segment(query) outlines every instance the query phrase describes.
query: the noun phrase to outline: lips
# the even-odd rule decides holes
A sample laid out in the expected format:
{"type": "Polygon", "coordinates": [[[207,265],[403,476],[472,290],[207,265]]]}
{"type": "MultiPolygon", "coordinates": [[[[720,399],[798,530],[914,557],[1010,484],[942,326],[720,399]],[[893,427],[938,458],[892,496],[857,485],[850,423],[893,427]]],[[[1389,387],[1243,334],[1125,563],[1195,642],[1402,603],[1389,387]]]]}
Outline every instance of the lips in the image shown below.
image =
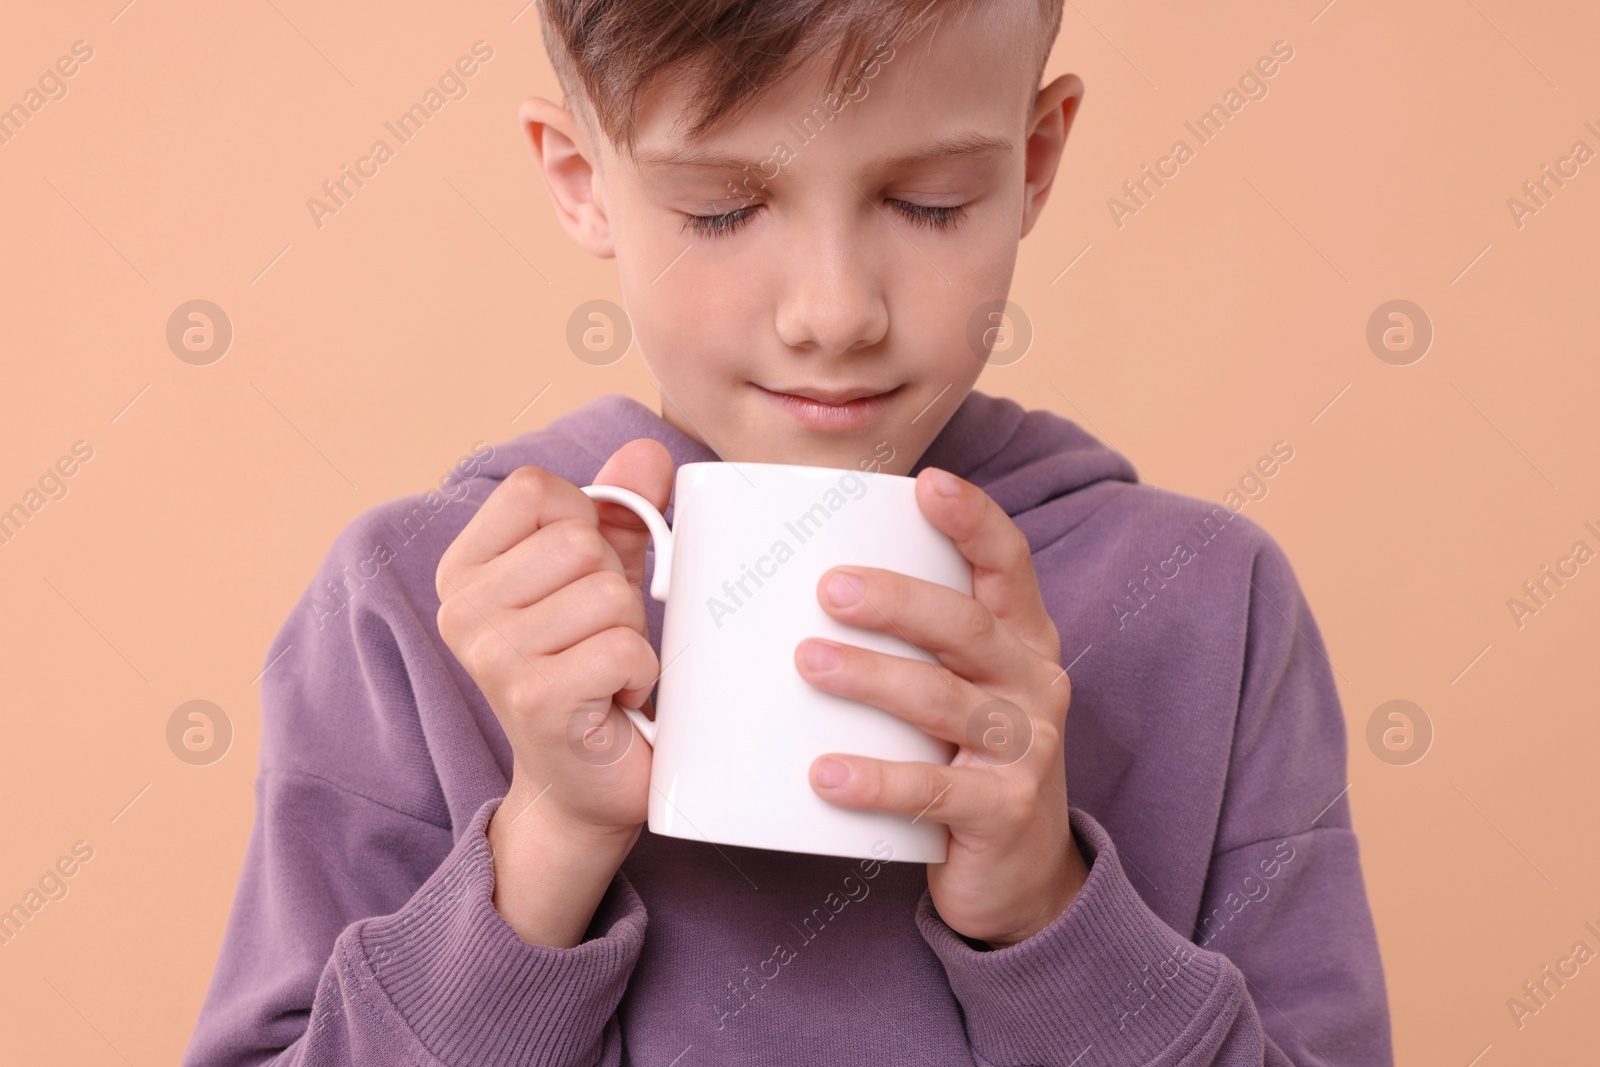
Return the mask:
{"type": "Polygon", "coordinates": [[[807,429],[826,432],[852,432],[862,430],[878,419],[889,407],[893,399],[902,389],[902,385],[889,388],[867,387],[829,389],[802,387],[779,391],[756,386],[757,390],[807,429]]]}
{"type": "Polygon", "coordinates": [[[832,406],[840,406],[852,401],[886,394],[894,391],[895,386],[887,389],[868,387],[845,390],[829,390],[809,388],[766,390],[781,395],[790,396],[832,406]]]}

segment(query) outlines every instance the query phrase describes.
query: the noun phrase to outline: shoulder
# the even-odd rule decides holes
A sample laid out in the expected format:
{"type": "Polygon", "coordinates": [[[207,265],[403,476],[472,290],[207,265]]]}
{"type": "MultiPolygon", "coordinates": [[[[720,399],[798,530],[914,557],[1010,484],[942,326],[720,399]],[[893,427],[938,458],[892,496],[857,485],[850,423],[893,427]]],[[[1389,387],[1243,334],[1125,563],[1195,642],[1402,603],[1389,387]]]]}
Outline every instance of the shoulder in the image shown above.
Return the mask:
{"type": "Polygon", "coordinates": [[[1282,550],[1271,534],[1241,507],[1140,483],[1121,485],[1094,517],[1110,526],[1131,545],[1149,551],[1173,550],[1182,543],[1236,561],[1248,560],[1264,552],[1282,555],[1282,550]]]}
{"type": "Polygon", "coordinates": [[[438,814],[438,798],[402,800],[364,765],[382,769],[422,764],[428,744],[418,721],[424,707],[434,714],[456,714],[468,689],[438,631],[436,574],[440,558],[506,475],[523,465],[538,464],[566,476],[582,477],[583,451],[546,428],[493,444],[479,439],[454,457],[444,457],[422,488],[365,507],[341,527],[280,626],[262,661],[263,767],[320,775],[402,810],[438,814]],[[368,760],[353,760],[349,753],[359,741],[373,745],[368,760]]]}
{"type": "Polygon", "coordinates": [[[1196,594],[1226,588],[1236,595],[1248,593],[1250,583],[1264,575],[1276,588],[1294,577],[1282,545],[1259,523],[1245,512],[1222,503],[1140,483],[1102,482],[1074,494],[1093,498],[1079,503],[1077,518],[1054,542],[1035,551],[1037,556],[1049,553],[1069,554],[1103,572],[1114,589],[1151,579],[1189,584],[1196,594]]]}
{"type": "Polygon", "coordinates": [[[437,475],[428,487],[371,505],[356,515],[337,535],[308,588],[303,608],[324,625],[363,596],[376,608],[426,612],[430,620],[439,605],[434,581],[440,558],[490,496],[517,468],[534,465],[577,484],[587,484],[603,463],[603,457],[593,454],[582,434],[584,427],[604,417],[612,397],[604,397],[546,427],[496,442],[479,439],[452,462],[441,463],[437,475]]]}
{"type": "Polygon", "coordinates": [[[1215,702],[1218,714],[1231,715],[1246,673],[1258,665],[1284,662],[1300,636],[1312,642],[1318,659],[1326,658],[1321,636],[1284,548],[1255,518],[1216,502],[1146,485],[1121,483],[1086,488],[1103,497],[1069,530],[1033,555],[1041,592],[1062,633],[1068,658],[1090,645],[1127,663],[1137,661],[1148,680],[1167,679],[1170,691],[1186,691],[1198,699],[1199,687],[1219,685],[1215,702]]]}

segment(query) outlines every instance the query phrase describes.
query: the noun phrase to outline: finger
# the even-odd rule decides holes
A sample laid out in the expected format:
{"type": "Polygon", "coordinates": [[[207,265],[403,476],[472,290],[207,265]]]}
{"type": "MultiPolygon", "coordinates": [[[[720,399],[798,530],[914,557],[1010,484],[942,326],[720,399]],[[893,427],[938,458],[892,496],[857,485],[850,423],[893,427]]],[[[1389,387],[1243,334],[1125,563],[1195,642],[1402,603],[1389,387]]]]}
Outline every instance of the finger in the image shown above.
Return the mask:
{"type": "MultiPolygon", "coordinates": [[[[659,673],[659,662],[649,642],[630,627],[613,627],[590,636],[574,645],[559,656],[546,659],[544,671],[558,687],[561,706],[575,706],[588,701],[602,700],[610,702],[619,693],[647,693],[659,673]]],[[[632,703],[618,701],[632,708],[632,703]]]]}
{"type": "Polygon", "coordinates": [[[589,574],[609,570],[625,582],[624,568],[609,543],[601,536],[593,520],[568,517],[543,526],[500,555],[463,575],[453,577],[443,573],[438,581],[450,595],[441,604],[447,607],[452,596],[467,599],[481,611],[497,613],[529,607],[589,574]]]}
{"type": "Polygon", "coordinates": [[[829,615],[847,624],[892,635],[932,654],[955,673],[979,685],[1014,686],[1027,683],[1042,662],[1036,653],[1028,647],[981,602],[948,586],[880,568],[849,566],[831,568],[820,577],[817,590],[818,602],[829,615]]]}
{"type": "MultiPolygon", "coordinates": [[[[524,612],[516,613],[518,631],[527,633],[527,644],[542,654],[556,654],[612,627],[626,627],[636,632],[649,648],[649,637],[640,592],[615,568],[591,573],[562,587],[524,612]]],[[[630,685],[615,692],[617,702],[623,707],[638,708],[651,693],[659,676],[658,668],[645,683],[630,680],[630,685]]]]}
{"type": "Polygon", "coordinates": [[[544,526],[566,518],[583,518],[593,523],[598,521],[595,504],[573,484],[542,468],[529,465],[514,469],[492,492],[461,532],[443,552],[437,570],[436,589],[442,601],[449,596],[456,575],[496,558],[544,526]]]}
{"type": "MultiPolygon", "coordinates": [[[[628,488],[648,500],[659,511],[665,511],[670,497],[674,472],[672,457],[663,444],[651,438],[639,438],[625,444],[608,459],[594,478],[594,483],[628,488]]],[[[643,589],[646,546],[649,540],[649,531],[643,520],[628,508],[612,502],[598,502],[597,507],[601,534],[612,546],[623,565],[626,576],[635,587],[643,589]]]]}
{"type": "Polygon", "coordinates": [[[648,639],[642,604],[637,591],[617,569],[605,568],[587,574],[558,588],[548,596],[522,610],[510,612],[500,628],[513,643],[530,654],[551,655],[562,652],[588,637],[613,627],[628,627],[648,639]]]}
{"type": "Polygon", "coordinates": [[[863,756],[829,753],[812,762],[809,778],[815,792],[829,803],[854,810],[875,811],[903,817],[914,822],[931,821],[948,825],[953,832],[983,832],[1016,806],[1007,776],[972,767],[942,766],[920,761],[886,761],[863,756]],[[824,785],[826,764],[841,763],[848,773],[840,785],[824,785]]]}
{"type": "Polygon", "coordinates": [[[1052,661],[1059,660],[1059,638],[1040,591],[1027,538],[1003,509],[979,487],[939,468],[927,468],[918,474],[915,492],[924,517],[952,539],[973,568],[973,595],[1037,654],[1052,661]]]}
{"type": "Polygon", "coordinates": [[[952,672],[921,658],[909,658],[817,638],[809,638],[797,644],[793,660],[805,681],[823,690],[879,708],[913,724],[931,736],[960,745],[969,743],[968,723],[976,709],[991,699],[988,694],[952,672]]]}

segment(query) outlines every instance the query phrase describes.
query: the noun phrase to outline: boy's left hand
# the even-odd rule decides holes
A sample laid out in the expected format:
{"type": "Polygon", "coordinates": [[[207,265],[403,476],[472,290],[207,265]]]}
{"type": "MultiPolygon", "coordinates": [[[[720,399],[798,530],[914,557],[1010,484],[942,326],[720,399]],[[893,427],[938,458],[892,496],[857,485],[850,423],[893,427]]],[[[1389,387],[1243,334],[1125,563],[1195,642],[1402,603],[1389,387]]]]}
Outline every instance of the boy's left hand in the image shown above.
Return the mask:
{"type": "Polygon", "coordinates": [[[936,663],[810,637],[796,647],[795,662],[804,679],[818,688],[883,709],[960,748],[950,765],[889,761],[842,753],[820,756],[811,767],[811,784],[820,796],[838,806],[946,823],[951,835],[946,863],[928,865],[929,890],[941,920],[958,933],[1000,948],[1023,940],[1047,926],[1070,905],[1089,874],[1069,827],[1062,742],[1071,685],[1060,665],[1060,641],[1038,586],[1026,537],[1003,510],[977,486],[931,467],[917,477],[916,496],[923,515],[954,542],[973,567],[973,595],[886,569],[852,566],[833,567],[819,580],[818,599],[826,613],[843,623],[898,636],[938,658],[936,663]],[[824,786],[819,772],[833,760],[844,765],[849,775],[840,786],[824,786]]]}

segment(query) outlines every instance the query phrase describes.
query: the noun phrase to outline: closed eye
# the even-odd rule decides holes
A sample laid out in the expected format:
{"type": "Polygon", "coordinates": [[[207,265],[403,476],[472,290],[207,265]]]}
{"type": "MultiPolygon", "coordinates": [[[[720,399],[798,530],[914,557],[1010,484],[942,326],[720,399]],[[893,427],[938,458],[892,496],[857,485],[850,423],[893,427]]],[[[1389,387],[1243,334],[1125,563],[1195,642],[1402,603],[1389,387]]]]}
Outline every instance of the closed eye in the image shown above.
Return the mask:
{"type": "Polygon", "coordinates": [[[737,209],[728,213],[706,216],[686,214],[684,229],[692,229],[697,236],[712,238],[720,237],[738,231],[760,205],[754,205],[737,209]]]}
{"type": "Polygon", "coordinates": [[[933,207],[900,201],[890,200],[898,211],[915,225],[937,230],[950,230],[965,216],[965,206],[943,207],[933,207]]]}
{"type": "MultiPolygon", "coordinates": [[[[891,199],[887,201],[901,216],[914,225],[940,231],[952,229],[965,215],[965,206],[935,207],[891,199]]],[[[698,236],[709,238],[723,237],[739,231],[762,205],[751,205],[726,213],[706,216],[686,214],[683,230],[691,230],[698,236]]]]}

